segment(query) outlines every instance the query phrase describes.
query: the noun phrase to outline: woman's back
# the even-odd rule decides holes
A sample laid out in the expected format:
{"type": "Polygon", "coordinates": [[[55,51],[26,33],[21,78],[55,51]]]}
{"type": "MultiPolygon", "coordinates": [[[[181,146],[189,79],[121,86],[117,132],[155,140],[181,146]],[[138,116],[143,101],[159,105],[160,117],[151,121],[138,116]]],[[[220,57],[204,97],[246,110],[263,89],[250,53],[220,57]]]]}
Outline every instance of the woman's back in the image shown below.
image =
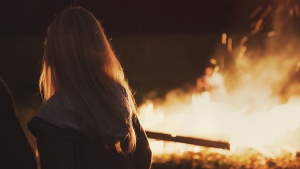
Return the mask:
{"type": "Polygon", "coordinates": [[[112,148],[108,149],[99,141],[88,137],[75,130],[61,128],[38,117],[34,117],[29,123],[28,125],[32,133],[37,139],[37,145],[39,150],[41,165],[41,169],[97,169],[101,168],[106,169],[149,169],[151,162],[151,151],[144,131],[141,127],[137,118],[133,119],[133,123],[138,139],[135,151],[127,155],[121,154],[112,148]]]}
{"type": "Polygon", "coordinates": [[[48,30],[45,42],[45,50],[43,60],[43,65],[40,80],[40,89],[45,101],[36,116],[30,121],[29,126],[32,133],[36,136],[38,148],[40,155],[42,169],[79,168],[132,168],[145,169],[150,167],[151,159],[151,152],[145,132],[140,126],[136,114],[136,107],[132,93],[125,78],[123,70],[110,45],[98,20],[88,11],[80,7],[71,7],[64,10],[57,15],[48,30]]]}

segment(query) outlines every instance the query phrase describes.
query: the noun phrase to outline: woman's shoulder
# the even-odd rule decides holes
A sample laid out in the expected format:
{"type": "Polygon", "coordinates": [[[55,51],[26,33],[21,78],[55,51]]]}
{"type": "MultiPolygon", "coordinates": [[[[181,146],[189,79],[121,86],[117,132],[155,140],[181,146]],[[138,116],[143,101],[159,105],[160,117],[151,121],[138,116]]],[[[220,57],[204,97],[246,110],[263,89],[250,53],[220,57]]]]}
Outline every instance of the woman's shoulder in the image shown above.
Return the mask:
{"type": "Polygon", "coordinates": [[[60,127],[45,120],[35,116],[29,121],[27,125],[33,135],[37,137],[45,135],[55,138],[68,141],[81,141],[88,140],[88,137],[76,131],[77,130],[65,129],[60,127]]]}
{"type": "Polygon", "coordinates": [[[29,121],[28,126],[32,132],[34,132],[37,134],[41,134],[46,133],[51,135],[60,137],[65,138],[64,136],[67,136],[67,138],[72,137],[76,138],[84,136],[85,138],[84,134],[80,134],[79,129],[78,122],[72,113],[71,111],[66,108],[65,108],[61,95],[58,93],[51,97],[45,102],[41,105],[36,114],[33,118],[29,121]]]}
{"type": "Polygon", "coordinates": [[[77,130],[78,126],[78,119],[76,119],[72,110],[66,107],[65,99],[63,99],[63,95],[59,94],[61,93],[56,93],[40,106],[35,116],[47,122],[64,129],[70,129],[77,130]]]}
{"type": "Polygon", "coordinates": [[[59,106],[58,94],[55,94],[52,96],[40,106],[37,112],[36,116],[41,117],[39,118],[44,118],[41,116],[45,116],[45,115],[54,111],[58,111],[56,110],[59,109],[60,105],[59,106]]]}

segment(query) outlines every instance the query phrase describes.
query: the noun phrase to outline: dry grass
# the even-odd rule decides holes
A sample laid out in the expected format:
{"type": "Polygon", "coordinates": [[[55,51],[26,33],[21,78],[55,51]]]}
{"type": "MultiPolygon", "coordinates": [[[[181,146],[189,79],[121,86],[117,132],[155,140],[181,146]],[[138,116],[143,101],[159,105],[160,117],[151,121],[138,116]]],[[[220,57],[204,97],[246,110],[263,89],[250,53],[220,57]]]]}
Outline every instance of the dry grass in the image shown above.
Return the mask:
{"type": "Polygon", "coordinates": [[[293,155],[289,153],[286,153],[279,157],[275,158],[270,158],[263,155],[254,150],[247,150],[244,154],[234,155],[228,155],[220,153],[206,151],[202,151],[197,153],[191,152],[187,152],[175,154],[171,154],[155,155],[153,157],[152,169],[296,169],[300,168],[300,158],[293,155]]]}

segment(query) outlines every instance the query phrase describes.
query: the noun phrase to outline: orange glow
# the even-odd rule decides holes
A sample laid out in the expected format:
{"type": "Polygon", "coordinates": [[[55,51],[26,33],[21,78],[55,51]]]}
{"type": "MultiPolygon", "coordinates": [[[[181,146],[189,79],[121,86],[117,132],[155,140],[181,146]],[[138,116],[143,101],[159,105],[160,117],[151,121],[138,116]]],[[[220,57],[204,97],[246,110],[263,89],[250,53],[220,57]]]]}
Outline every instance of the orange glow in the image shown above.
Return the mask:
{"type": "Polygon", "coordinates": [[[212,58],[211,60],[210,58],[210,63],[214,65],[218,64],[217,63],[217,61],[216,60],[212,58]]]}
{"type": "Polygon", "coordinates": [[[262,18],[258,20],[255,26],[255,29],[253,30],[257,31],[260,30],[261,26],[263,22],[263,19],[262,18]]]}
{"type": "Polygon", "coordinates": [[[268,37],[272,37],[275,36],[275,31],[270,31],[272,32],[268,32],[267,36],[268,34],[268,37]]]}
{"type": "Polygon", "coordinates": [[[246,52],[247,48],[246,46],[242,46],[240,50],[239,57],[240,58],[242,58],[243,57],[245,52],[246,52]]]}
{"type": "Polygon", "coordinates": [[[252,19],[257,16],[260,11],[262,10],[262,6],[260,4],[259,8],[258,6],[254,12],[253,10],[253,12],[250,16],[251,20],[252,19]]]}
{"type": "Polygon", "coordinates": [[[289,10],[289,15],[290,17],[293,16],[294,12],[294,10],[292,9],[289,10]]]}
{"type": "Polygon", "coordinates": [[[225,33],[222,34],[222,40],[221,38],[222,44],[224,44],[225,46],[227,39],[227,34],[225,33]]]}
{"type": "Polygon", "coordinates": [[[244,36],[240,41],[240,45],[243,46],[246,41],[248,41],[248,37],[246,36],[244,36]]]}
{"type": "Polygon", "coordinates": [[[228,38],[228,46],[227,47],[229,52],[232,52],[232,38],[228,38]]]}
{"type": "Polygon", "coordinates": [[[262,15],[262,18],[265,18],[272,10],[272,6],[268,6],[267,8],[262,15]]]}
{"type": "Polygon", "coordinates": [[[295,12],[297,15],[298,17],[300,15],[299,12],[298,4],[297,6],[295,3],[295,12]]]}

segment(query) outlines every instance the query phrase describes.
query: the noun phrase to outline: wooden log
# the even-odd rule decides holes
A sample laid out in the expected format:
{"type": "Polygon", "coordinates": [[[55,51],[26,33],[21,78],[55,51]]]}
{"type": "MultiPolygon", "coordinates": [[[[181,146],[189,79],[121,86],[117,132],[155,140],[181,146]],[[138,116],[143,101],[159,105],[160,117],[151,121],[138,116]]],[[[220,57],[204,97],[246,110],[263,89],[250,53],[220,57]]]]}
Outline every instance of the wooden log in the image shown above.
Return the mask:
{"type": "Polygon", "coordinates": [[[146,131],[148,138],[155,139],[159,140],[176,142],[190,144],[200,146],[217,148],[230,150],[230,144],[226,142],[216,141],[208,140],[197,138],[181,136],[173,136],[169,134],[162,133],[149,131],[146,131]]]}

